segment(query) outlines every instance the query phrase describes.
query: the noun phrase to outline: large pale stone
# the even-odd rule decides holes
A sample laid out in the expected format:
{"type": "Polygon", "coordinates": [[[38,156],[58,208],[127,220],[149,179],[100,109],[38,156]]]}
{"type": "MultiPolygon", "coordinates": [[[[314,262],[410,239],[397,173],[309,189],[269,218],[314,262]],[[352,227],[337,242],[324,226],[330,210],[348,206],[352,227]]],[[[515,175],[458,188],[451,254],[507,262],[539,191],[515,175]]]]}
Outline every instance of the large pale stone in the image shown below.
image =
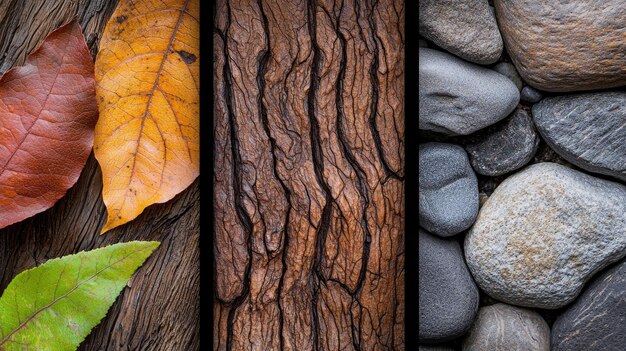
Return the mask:
{"type": "Polygon", "coordinates": [[[570,0],[566,1],[548,0],[494,0],[497,18],[507,51],[521,76],[528,83],[537,89],[554,92],[562,92],[601,89],[626,85],[626,3],[622,0],[570,0]]]}
{"type": "Polygon", "coordinates": [[[561,307],[572,301],[579,293],[584,283],[602,268],[626,255],[626,186],[594,177],[558,164],[550,163],[538,163],[530,166],[502,182],[480,210],[477,220],[465,238],[465,253],[468,266],[476,282],[484,291],[495,299],[516,305],[552,309],[561,307]]]}

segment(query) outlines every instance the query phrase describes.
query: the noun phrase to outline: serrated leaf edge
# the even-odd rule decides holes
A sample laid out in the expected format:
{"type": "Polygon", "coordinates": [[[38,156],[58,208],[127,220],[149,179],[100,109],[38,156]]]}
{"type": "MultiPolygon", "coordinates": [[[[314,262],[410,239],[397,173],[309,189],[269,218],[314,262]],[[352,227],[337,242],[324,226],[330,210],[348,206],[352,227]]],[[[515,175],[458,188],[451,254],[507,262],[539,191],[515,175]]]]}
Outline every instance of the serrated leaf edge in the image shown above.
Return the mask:
{"type": "MultiPolygon", "coordinates": [[[[2,345],[9,341],[11,336],[20,330],[29,322],[35,318],[41,312],[49,308],[62,299],[66,297],[81,286],[83,284],[96,277],[105,270],[110,268],[114,265],[126,259],[132,255],[145,250],[150,250],[150,253],[138,267],[133,272],[128,280],[132,277],[151,255],[154,250],[160,246],[160,242],[154,241],[130,241],[115,244],[88,251],[84,250],[77,253],[51,259],[42,264],[32,268],[25,270],[21,272],[13,278],[5,290],[6,292],[16,280],[20,276],[52,262],[79,256],[86,253],[94,253],[117,246],[134,243],[140,243],[151,244],[134,251],[120,259],[102,268],[88,278],[81,281],[74,287],[51,302],[35,311],[16,327],[3,337],[0,341],[0,351],[5,349],[2,345]]],[[[89,335],[93,329],[98,325],[104,317],[103,316],[93,327],[89,329],[85,337],[89,335]]],[[[115,302],[121,293],[122,289],[116,295],[114,302],[115,302]]],[[[4,297],[4,291],[0,298],[0,300],[4,297]]]]}

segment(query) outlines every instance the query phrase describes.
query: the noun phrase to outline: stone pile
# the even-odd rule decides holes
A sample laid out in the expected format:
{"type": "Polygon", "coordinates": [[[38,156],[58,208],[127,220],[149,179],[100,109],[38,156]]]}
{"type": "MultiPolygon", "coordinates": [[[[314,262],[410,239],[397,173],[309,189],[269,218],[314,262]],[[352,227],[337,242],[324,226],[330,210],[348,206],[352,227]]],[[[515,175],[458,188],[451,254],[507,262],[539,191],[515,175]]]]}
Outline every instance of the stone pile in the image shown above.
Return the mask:
{"type": "Polygon", "coordinates": [[[494,0],[492,8],[487,0],[420,0],[419,97],[419,191],[419,336],[420,350],[526,350],[589,351],[626,350],[626,89],[626,5],[623,0],[586,1],[520,0],[516,1],[494,0]]]}

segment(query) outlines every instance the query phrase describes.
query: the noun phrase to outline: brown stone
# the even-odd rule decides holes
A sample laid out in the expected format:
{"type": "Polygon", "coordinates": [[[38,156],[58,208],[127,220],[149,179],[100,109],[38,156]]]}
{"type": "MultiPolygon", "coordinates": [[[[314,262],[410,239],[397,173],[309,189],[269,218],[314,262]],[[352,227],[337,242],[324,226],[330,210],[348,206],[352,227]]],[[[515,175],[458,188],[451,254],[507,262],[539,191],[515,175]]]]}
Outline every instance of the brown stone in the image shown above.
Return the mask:
{"type": "Polygon", "coordinates": [[[495,5],[497,18],[506,49],[523,79],[532,86],[545,91],[563,92],[611,88],[626,85],[626,5],[623,0],[590,1],[586,0],[557,1],[547,0],[526,0],[510,1],[496,0],[495,5]]]}

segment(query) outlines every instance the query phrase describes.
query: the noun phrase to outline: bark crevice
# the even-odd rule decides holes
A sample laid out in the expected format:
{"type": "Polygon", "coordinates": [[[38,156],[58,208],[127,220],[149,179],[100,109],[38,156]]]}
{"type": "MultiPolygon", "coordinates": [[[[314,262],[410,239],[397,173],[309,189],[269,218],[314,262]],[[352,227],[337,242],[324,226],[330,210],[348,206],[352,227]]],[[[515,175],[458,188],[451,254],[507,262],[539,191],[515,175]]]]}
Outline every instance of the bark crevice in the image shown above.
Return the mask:
{"type": "Polygon", "coordinates": [[[402,267],[404,238],[403,225],[403,162],[400,149],[404,142],[403,89],[403,40],[398,30],[403,28],[403,3],[398,0],[384,0],[379,3],[344,0],[255,1],[221,0],[216,3],[216,71],[215,136],[216,140],[215,189],[220,198],[215,200],[216,274],[217,290],[214,307],[216,350],[379,350],[404,348],[402,311],[404,281],[402,267]],[[232,302],[247,285],[247,294],[236,307],[232,302]],[[238,213],[247,210],[248,222],[238,213]],[[375,26],[382,21],[390,21],[379,29],[375,26]]]}
{"type": "Polygon", "coordinates": [[[233,299],[229,304],[226,344],[228,350],[232,350],[232,343],[235,314],[248,296],[250,289],[252,258],[253,260],[252,239],[252,221],[243,203],[244,194],[242,190],[241,165],[242,165],[237,128],[235,108],[235,104],[233,100],[233,81],[228,48],[229,40],[228,32],[230,27],[231,15],[230,4],[227,0],[228,22],[225,30],[223,34],[225,51],[223,49],[224,57],[224,62],[223,74],[225,86],[224,91],[224,100],[227,107],[228,123],[229,127],[232,158],[233,159],[232,166],[232,185],[234,192],[234,200],[236,213],[241,225],[244,230],[246,238],[246,247],[248,254],[248,259],[245,266],[243,284],[240,294],[233,299]]]}

